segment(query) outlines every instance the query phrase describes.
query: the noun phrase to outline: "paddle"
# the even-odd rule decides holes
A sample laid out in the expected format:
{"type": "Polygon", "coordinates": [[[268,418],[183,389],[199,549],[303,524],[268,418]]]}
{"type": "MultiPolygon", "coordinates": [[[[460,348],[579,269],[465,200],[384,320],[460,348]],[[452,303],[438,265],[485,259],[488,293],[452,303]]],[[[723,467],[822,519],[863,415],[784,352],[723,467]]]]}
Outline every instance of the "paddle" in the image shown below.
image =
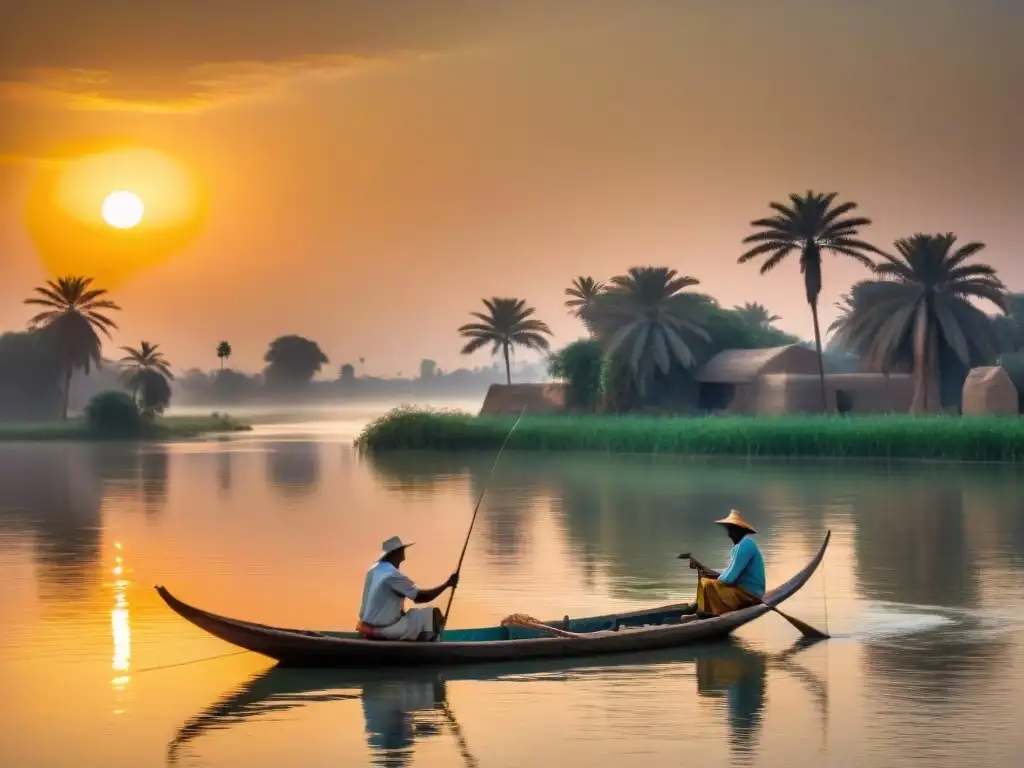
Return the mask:
{"type": "MultiPolygon", "coordinates": [[[[806,638],[818,640],[831,638],[830,636],[806,623],[783,612],[774,605],[767,602],[761,598],[745,590],[741,590],[745,594],[776,613],[787,621],[806,638]]],[[[698,579],[704,574],[712,574],[716,573],[688,553],[679,554],[679,559],[687,559],[691,561],[691,567],[698,571],[698,579]]]]}
{"type": "MultiPolygon", "coordinates": [[[[481,504],[492,479],[499,460],[510,438],[520,422],[526,410],[525,405],[520,412],[519,416],[506,436],[496,455],[486,482],[475,505],[469,528],[461,552],[455,574],[459,577],[470,539],[481,504]]],[[[437,635],[437,641],[440,641],[448,619],[454,597],[456,587],[453,586],[449,595],[447,606],[443,615],[442,628],[437,635]]]]}

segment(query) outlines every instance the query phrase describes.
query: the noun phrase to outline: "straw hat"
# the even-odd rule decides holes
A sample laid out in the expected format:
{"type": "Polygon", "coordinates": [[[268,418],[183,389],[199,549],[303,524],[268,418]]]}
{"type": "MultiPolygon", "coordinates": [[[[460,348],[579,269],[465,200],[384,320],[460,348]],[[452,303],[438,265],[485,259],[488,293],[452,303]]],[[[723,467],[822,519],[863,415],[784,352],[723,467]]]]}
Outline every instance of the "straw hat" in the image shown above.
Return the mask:
{"type": "Polygon", "coordinates": [[[394,536],[382,542],[382,553],[378,559],[382,560],[395,551],[412,546],[415,542],[403,543],[399,536],[394,536]]]}
{"type": "Polygon", "coordinates": [[[743,519],[741,515],[737,510],[732,509],[727,517],[714,521],[715,523],[723,525],[731,525],[746,530],[751,533],[756,533],[755,529],[743,519]]]}

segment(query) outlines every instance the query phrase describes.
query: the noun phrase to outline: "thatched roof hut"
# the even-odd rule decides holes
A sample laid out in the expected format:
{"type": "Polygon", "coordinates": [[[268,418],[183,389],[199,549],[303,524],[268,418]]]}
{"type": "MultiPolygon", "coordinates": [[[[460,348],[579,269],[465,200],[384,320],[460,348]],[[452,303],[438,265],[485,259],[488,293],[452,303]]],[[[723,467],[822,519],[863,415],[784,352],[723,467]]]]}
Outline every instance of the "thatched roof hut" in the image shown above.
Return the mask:
{"type": "Polygon", "coordinates": [[[762,375],[774,373],[818,374],[818,360],[814,350],[800,344],[792,344],[778,347],[761,349],[731,349],[722,351],[712,358],[699,369],[695,377],[698,382],[721,384],[744,384],[752,382],[762,375]]]}
{"type": "Polygon", "coordinates": [[[969,372],[963,388],[962,415],[1017,415],[1019,411],[1019,394],[1011,378],[1003,368],[998,366],[974,368],[969,372]]]}
{"type": "Polygon", "coordinates": [[[525,407],[528,414],[538,414],[564,412],[566,407],[566,383],[543,383],[541,384],[514,384],[510,385],[492,384],[489,388],[479,415],[519,415],[525,407]]]}
{"type": "MultiPolygon", "coordinates": [[[[913,397],[913,377],[908,374],[844,373],[826,375],[825,386],[830,412],[861,414],[879,414],[909,411],[913,397]]],[[[775,415],[794,413],[822,413],[820,376],[803,374],[767,374],[760,379],[756,396],[756,414],[775,415]]]]}

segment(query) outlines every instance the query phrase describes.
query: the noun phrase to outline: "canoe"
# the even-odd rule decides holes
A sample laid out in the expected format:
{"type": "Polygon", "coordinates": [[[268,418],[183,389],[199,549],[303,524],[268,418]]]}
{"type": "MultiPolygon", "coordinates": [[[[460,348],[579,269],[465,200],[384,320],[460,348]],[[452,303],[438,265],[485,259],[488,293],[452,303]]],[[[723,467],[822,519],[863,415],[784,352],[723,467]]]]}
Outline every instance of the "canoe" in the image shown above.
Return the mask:
{"type": "MultiPolygon", "coordinates": [[[[545,622],[583,637],[551,636],[539,630],[504,626],[445,630],[441,642],[406,642],[363,639],[357,632],[314,631],[270,626],[225,617],[202,610],[179,600],[161,585],[155,590],[173,611],[202,630],[237,647],[269,657],[283,666],[325,667],[366,667],[450,665],[598,655],[657,650],[720,639],[771,611],[766,605],[756,605],[720,616],[703,619],[681,615],[684,603],[625,613],[545,622]]],[[[799,591],[809,580],[822,561],[832,534],[828,531],[818,552],[801,571],[763,597],[766,604],[777,606],[799,591]]]]}

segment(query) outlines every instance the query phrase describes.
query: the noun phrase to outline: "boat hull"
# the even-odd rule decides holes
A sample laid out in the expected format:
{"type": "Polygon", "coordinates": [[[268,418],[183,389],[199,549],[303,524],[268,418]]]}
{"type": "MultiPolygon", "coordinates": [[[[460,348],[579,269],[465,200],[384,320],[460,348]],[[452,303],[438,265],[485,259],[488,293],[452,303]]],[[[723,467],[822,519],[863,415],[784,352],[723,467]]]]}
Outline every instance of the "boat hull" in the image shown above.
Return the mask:
{"type": "MultiPolygon", "coordinates": [[[[548,637],[534,631],[500,627],[471,630],[449,630],[441,643],[365,640],[354,633],[309,631],[266,626],[213,614],[180,601],[161,585],[157,592],[172,610],[199,628],[235,646],[266,656],[285,666],[328,667],[437,666],[534,659],[580,657],[666,649],[719,639],[769,612],[767,605],[757,605],[710,619],[679,618],[682,604],[628,613],[549,623],[585,635],[581,637],[548,637]]],[[[768,605],[778,605],[793,595],[811,578],[824,556],[830,537],[830,531],[816,554],[804,569],[780,586],[764,595],[768,605]]]]}

